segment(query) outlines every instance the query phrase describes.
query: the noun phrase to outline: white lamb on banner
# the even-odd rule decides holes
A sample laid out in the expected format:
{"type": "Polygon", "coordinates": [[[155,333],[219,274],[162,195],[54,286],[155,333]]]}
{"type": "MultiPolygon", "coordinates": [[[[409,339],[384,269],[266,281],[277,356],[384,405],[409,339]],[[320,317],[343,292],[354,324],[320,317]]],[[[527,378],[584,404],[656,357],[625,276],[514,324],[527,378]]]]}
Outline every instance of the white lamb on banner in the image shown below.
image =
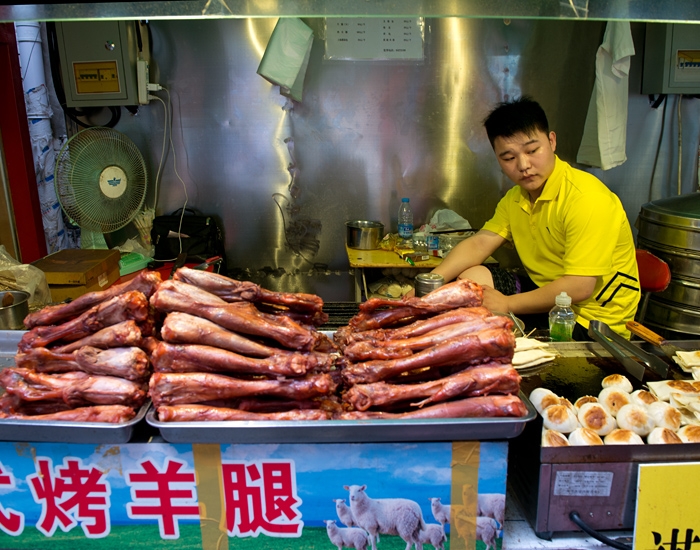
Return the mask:
{"type": "Polygon", "coordinates": [[[495,493],[486,493],[484,494],[478,494],[477,503],[477,516],[489,517],[495,519],[498,523],[501,529],[503,526],[505,514],[505,494],[495,493]]]}
{"type": "Polygon", "coordinates": [[[353,527],[357,526],[349,506],[345,504],[345,499],[333,499],[336,506],[336,510],[338,517],[343,524],[348,527],[353,527]]]}
{"type": "Polygon", "coordinates": [[[347,485],[343,487],[349,491],[350,506],[354,518],[358,525],[369,532],[372,550],[376,550],[375,538],[379,534],[399,535],[407,544],[406,550],[410,550],[413,544],[417,550],[422,550],[422,543],[420,539],[420,532],[425,528],[425,524],[420,506],[414,501],[402,498],[372,499],[365,493],[366,485],[347,485]]]}
{"type": "Polygon", "coordinates": [[[431,509],[435,520],[441,524],[444,530],[444,525],[450,523],[450,516],[451,510],[450,505],[445,505],[440,502],[440,497],[434,498],[429,498],[431,505],[431,509]]]}
{"type": "Polygon", "coordinates": [[[370,541],[367,532],[360,528],[354,527],[349,527],[341,528],[337,526],[335,520],[324,520],[327,528],[327,533],[331,542],[340,550],[343,548],[349,548],[357,550],[367,550],[370,541]]]}
{"type": "MultiPolygon", "coordinates": [[[[333,499],[336,505],[336,510],[338,517],[345,526],[350,527],[357,527],[358,525],[353,516],[350,507],[345,504],[345,499],[333,499]]],[[[379,543],[379,533],[377,533],[376,538],[376,542],[379,543]]]]}
{"type": "Polygon", "coordinates": [[[496,545],[495,541],[499,527],[496,521],[490,517],[477,516],[476,529],[476,539],[485,543],[485,550],[489,550],[489,548],[496,550],[496,545]]]}
{"type": "Polygon", "coordinates": [[[444,550],[444,543],[447,539],[443,526],[440,524],[427,524],[424,530],[420,531],[420,539],[423,544],[431,544],[437,550],[444,550]]]}

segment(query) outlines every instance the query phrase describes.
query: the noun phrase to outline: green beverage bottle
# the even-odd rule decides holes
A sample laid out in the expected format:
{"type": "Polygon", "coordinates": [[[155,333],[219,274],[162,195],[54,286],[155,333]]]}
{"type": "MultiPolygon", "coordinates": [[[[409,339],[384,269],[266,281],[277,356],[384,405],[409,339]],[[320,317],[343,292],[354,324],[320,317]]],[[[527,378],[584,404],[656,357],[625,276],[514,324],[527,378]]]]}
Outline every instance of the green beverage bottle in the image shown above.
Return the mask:
{"type": "Polygon", "coordinates": [[[549,319],[550,337],[552,341],[560,342],[573,341],[572,335],[575,322],[575,314],[571,307],[571,297],[565,292],[563,292],[555,298],[555,306],[549,311],[549,319]]]}

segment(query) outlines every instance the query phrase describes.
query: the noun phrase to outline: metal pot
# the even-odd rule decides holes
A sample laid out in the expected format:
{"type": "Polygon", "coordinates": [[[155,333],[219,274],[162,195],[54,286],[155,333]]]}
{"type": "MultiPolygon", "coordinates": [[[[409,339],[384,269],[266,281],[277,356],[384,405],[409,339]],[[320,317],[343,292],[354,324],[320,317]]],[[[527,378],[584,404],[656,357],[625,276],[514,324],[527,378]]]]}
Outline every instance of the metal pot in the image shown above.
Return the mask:
{"type": "Polygon", "coordinates": [[[380,241],[383,237],[384,230],[384,226],[381,222],[375,221],[354,220],[346,222],[346,243],[349,248],[367,250],[378,249],[380,241]]]}
{"type": "Polygon", "coordinates": [[[23,291],[8,291],[0,294],[0,301],[7,294],[11,294],[13,298],[13,304],[4,307],[0,307],[0,330],[17,329],[25,329],[23,322],[29,311],[28,308],[30,294],[23,291]]]}

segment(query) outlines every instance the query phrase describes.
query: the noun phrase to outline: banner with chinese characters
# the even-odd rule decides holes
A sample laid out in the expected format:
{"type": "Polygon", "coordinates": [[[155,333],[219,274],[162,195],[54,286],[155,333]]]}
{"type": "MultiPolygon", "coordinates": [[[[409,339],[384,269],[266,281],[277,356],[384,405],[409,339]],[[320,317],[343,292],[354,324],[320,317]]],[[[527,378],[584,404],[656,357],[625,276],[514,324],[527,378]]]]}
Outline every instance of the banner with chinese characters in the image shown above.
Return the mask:
{"type": "Polygon", "coordinates": [[[700,547],[700,463],[685,463],[639,464],[638,489],[634,538],[634,547],[643,550],[689,550],[700,547]]]}
{"type": "Polygon", "coordinates": [[[501,548],[507,469],[507,442],[455,442],[451,443],[194,445],[160,443],[109,445],[1,442],[0,447],[0,549],[76,550],[82,548],[159,548],[215,550],[238,549],[309,549],[342,547],[369,548],[385,550],[402,549],[418,541],[438,548],[467,549],[501,548]]]}

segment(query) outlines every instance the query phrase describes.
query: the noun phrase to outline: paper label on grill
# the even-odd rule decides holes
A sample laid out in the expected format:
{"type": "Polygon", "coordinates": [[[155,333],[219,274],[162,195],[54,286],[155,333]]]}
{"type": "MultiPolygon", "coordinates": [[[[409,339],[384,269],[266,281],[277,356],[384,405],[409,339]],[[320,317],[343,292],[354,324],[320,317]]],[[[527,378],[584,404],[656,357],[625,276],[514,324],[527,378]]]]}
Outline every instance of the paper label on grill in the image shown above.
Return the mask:
{"type": "Polygon", "coordinates": [[[613,472],[577,471],[558,471],[556,474],[553,494],[556,496],[588,496],[605,497],[610,496],[613,478],[613,472]]]}

